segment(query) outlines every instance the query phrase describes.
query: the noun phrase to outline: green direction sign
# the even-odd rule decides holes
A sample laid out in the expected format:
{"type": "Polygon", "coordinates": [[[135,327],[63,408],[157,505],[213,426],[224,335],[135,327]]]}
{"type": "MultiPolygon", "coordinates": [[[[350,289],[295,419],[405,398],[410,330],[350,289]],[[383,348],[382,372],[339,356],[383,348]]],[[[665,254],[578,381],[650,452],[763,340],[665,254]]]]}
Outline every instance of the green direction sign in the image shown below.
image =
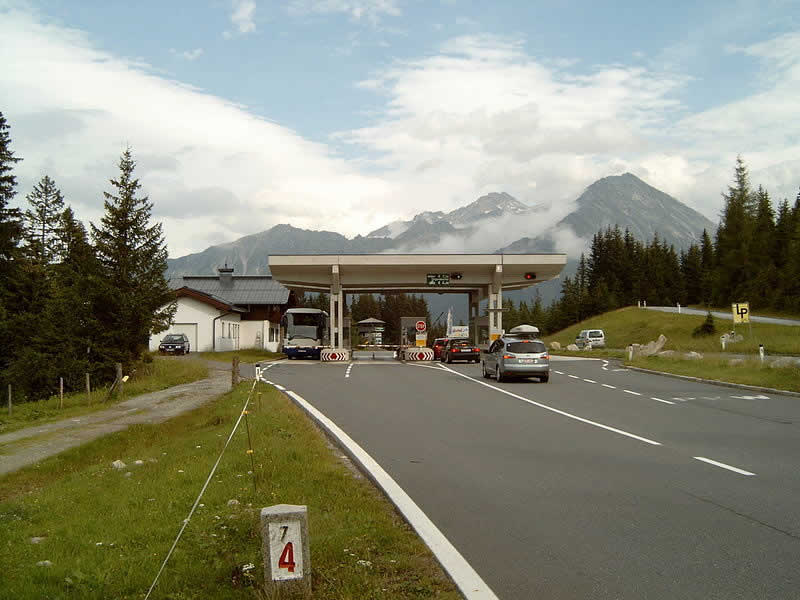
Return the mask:
{"type": "Polygon", "coordinates": [[[427,285],[432,286],[446,286],[450,284],[450,273],[427,273],[427,285]]]}

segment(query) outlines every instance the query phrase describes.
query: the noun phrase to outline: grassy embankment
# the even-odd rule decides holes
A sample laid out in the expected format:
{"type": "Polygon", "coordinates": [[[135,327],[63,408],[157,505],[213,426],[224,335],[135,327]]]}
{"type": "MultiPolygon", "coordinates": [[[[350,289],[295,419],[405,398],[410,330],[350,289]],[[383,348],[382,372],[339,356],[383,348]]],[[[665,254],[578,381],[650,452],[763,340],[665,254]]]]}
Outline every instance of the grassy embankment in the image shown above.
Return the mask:
{"type": "Polygon", "coordinates": [[[287,357],[283,354],[264,350],[252,349],[243,349],[238,351],[214,352],[201,352],[194,355],[201,358],[214,361],[227,362],[231,362],[234,356],[238,355],[241,362],[253,363],[260,361],[272,361],[281,359],[287,357]]]}
{"type": "Polygon", "coordinates": [[[744,341],[729,345],[723,354],[718,336],[732,327],[732,322],[716,319],[717,334],[696,338],[692,336],[693,330],[705,320],[705,316],[676,314],[642,310],[635,308],[624,308],[591,318],[545,338],[545,342],[559,341],[564,347],[573,341],[581,329],[599,328],[604,330],[608,347],[612,349],[574,352],[560,351],[556,354],[626,358],[625,353],[619,350],[632,343],[646,344],[663,333],[668,339],[663,349],[684,353],[694,351],[710,355],[701,360],[684,360],[680,356],[639,358],[628,364],[673,373],[758,386],[800,391],[800,369],[796,367],[771,368],[755,360],[731,364],[736,355],[749,355],[757,359],[759,343],[763,344],[768,354],[800,355],[800,327],[752,323],[752,330],[746,325],[737,327],[736,331],[744,336],[744,341]]]}
{"type": "Polygon", "coordinates": [[[157,357],[150,363],[144,363],[138,366],[136,372],[123,386],[123,394],[116,393],[106,402],[109,385],[93,389],[90,397],[84,392],[64,394],[63,408],[59,408],[60,401],[58,395],[52,396],[46,400],[13,404],[12,414],[9,418],[5,402],[0,407],[0,433],[5,433],[33,425],[37,425],[66,418],[71,418],[97,411],[136,395],[147,393],[208,377],[208,369],[202,362],[176,360],[171,357],[157,357]]]}
{"type": "MultiPolygon", "coordinates": [[[[260,507],[282,503],[308,505],[314,597],[329,600],[438,598],[454,600],[461,597],[420,540],[370,482],[344,465],[304,414],[279,392],[260,384],[263,394],[248,416],[253,443],[258,492],[253,487],[246,429],[241,425],[162,576],[153,597],[179,600],[229,598],[264,598],[259,517],[260,507]],[[236,587],[231,576],[234,568],[247,563],[257,564],[255,587],[236,587]]],[[[243,383],[230,393],[201,408],[159,425],[138,425],[87,444],[0,479],[0,590],[8,598],[143,598],[238,417],[251,384],[243,383]],[[122,459],[129,467],[118,472],[110,466],[113,460],[122,459]],[[51,567],[35,566],[44,559],[53,562],[51,567]],[[44,537],[39,544],[30,543],[31,537],[44,537]]]]}

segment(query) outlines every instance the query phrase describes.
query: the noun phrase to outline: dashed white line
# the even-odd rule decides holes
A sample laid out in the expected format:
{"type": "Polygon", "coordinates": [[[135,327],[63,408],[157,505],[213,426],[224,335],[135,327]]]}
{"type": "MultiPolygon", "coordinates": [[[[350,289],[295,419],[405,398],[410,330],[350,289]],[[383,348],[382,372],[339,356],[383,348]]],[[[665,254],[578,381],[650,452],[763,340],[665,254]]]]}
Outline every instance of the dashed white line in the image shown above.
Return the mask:
{"type": "Polygon", "coordinates": [[[660,442],[652,440],[594,421],[539,403],[509,391],[471,377],[447,367],[443,365],[443,369],[476,383],[512,397],[524,402],[575,420],[631,438],[653,445],[660,446],[660,442]]]}
{"type": "Polygon", "coordinates": [[[625,389],[624,392],[627,393],[638,396],[639,396],[643,395],[641,393],[625,389]]]}
{"type": "Polygon", "coordinates": [[[692,458],[725,469],[747,476],[755,476],[756,474],[742,469],[706,458],[697,456],[692,458]]]}
{"type": "Polygon", "coordinates": [[[354,365],[354,363],[351,363],[347,368],[345,374],[345,378],[349,378],[350,377],[350,373],[354,365]]]}
{"type": "Polygon", "coordinates": [[[561,375],[565,374],[563,372],[556,370],[553,371],[556,373],[561,375]]]}
{"type": "Polygon", "coordinates": [[[588,383],[594,384],[598,383],[594,380],[589,379],[585,378],[582,380],[588,383]]]}
{"type": "Polygon", "coordinates": [[[569,374],[568,376],[571,378],[576,379],[581,379],[577,376],[569,374]]]}
{"type": "Polygon", "coordinates": [[[611,385],[604,383],[603,382],[602,386],[611,389],[616,389],[616,386],[611,385]]]}
{"type": "Polygon", "coordinates": [[[660,399],[656,397],[651,397],[651,401],[652,400],[668,404],[673,405],[675,403],[668,400],[666,400],[660,399]]]}

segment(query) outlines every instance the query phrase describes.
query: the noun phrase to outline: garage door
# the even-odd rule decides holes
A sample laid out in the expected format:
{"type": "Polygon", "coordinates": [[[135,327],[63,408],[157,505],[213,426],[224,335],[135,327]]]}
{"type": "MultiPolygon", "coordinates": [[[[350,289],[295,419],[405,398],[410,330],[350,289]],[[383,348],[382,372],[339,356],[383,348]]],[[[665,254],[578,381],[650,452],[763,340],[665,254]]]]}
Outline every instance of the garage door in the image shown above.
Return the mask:
{"type": "Polygon", "coordinates": [[[171,327],[171,331],[175,333],[182,333],[186,335],[190,342],[190,350],[195,352],[198,348],[197,341],[197,323],[176,323],[171,327]]]}

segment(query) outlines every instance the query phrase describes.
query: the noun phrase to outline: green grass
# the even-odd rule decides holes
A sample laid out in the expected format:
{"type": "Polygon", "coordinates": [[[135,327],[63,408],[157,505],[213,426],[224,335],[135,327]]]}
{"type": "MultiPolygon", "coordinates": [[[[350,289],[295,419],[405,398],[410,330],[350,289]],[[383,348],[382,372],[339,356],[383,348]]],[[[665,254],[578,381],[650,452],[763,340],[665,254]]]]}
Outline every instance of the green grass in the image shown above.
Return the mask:
{"type": "Polygon", "coordinates": [[[195,354],[204,359],[225,362],[231,362],[234,356],[238,355],[241,362],[245,362],[270,361],[277,360],[287,357],[283,354],[264,350],[252,349],[244,349],[237,351],[215,352],[203,352],[195,354]]]}
{"type": "MultiPolygon", "coordinates": [[[[668,338],[665,348],[679,351],[722,352],[718,336],[732,328],[732,322],[715,319],[717,333],[708,337],[692,338],[692,331],[705,320],[705,316],[672,314],[629,307],[596,316],[544,338],[546,342],[559,341],[564,347],[573,342],[580,330],[596,328],[604,329],[607,348],[620,349],[632,343],[643,344],[656,339],[662,333],[668,338]]],[[[749,326],[737,326],[736,331],[744,336],[744,341],[727,346],[726,354],[757,354],[759,343],[764,344],[768,353],[800,355],[800,327],[753,323],[749,326]]]]}
{"type": "Polygon", "coordinates": [[[748,360],[734,365],[730,364],[731,359],[725,358],[705,358],[701,360],[687,360],[676,358],[655,356],[639,358],[626,363],[637,367],[719,381],[735,383],[800,392],[800,367],[795,366],[791,367],[772,368],[762,364],[757,360],[748,360]]]}
{"type": "MultiPolygon", "coordinates": [[[[794,312],[777,310],[778,309],[756,309],[750,316],[771,317],[789,319],[800,320],[800,314],[794,312]]],[[[731,313],[731,305],[720,307],[711,308],[712,311],[731,313]]],[[[700,310],[707,310],[707,307],[702,305],[692,305],[688,308],[694,308],[700,310]]]]}
{"type": "MultiPolygon", "coordinates": [[[[204,407],[158,425],[138,425],[43,461],[38,465],[0,479],[0,589],[6,598],[99,598],[141,599],[150,585],[237,418],[250,385],[246,383],[204,407]],[[110,467],[116,458],[127,462],[128,468],[119,472],[110,467]],[[51,560],[52,567],[36,567],[37,561],[51,560]],[[46,538],[38,545],[29,542],[33,535],[46,538]],[[139,467],[132,463],[138,458],[145,462],[139,467]]],[[[440,598],[454,600],[461,597],[422,542],[367,480],[348,469],[331,451],[325,439],[298,408],[271,387],[265,389],[248,416],[255,454],[258,493],[253,490],[246,429],[239,428],[187,529],[160,580],[153,597],[177,600],[229,598],[268,598],[259,584],[263,576],[258,514],[261,507],[282,503],[308,505],[314,598],[328,600],[440,598]],[[235,567],[250,562],[258,566],[256,587],[234,587],[230,576],[235,567]],[[228,506],[228,499],[238,499],[239,505],[228,506]],[[359,560],[370,561],[370,566],[357,564],[359,560]]]]}
{"type": "Polygon", "coordinates": [[[109,385],[92,390],[90,399],[85,392],[64,394],[63,408],[59,408],[59,399],[57,395],[41,401],[14,404],[10,418],[5,403],[0,411],[0,433],[5,433],[33,425],[37,425],[62,419],[75,417],[97,411],[136,395],[147,393],[208,377],[208,369],[201,361],[177,360],[173,357],[161,357],[155,356],[152,363],[144,363],[137,367],[137,371],[124,385],[122,395],[116,393],[105,403],[109,385]]]}

